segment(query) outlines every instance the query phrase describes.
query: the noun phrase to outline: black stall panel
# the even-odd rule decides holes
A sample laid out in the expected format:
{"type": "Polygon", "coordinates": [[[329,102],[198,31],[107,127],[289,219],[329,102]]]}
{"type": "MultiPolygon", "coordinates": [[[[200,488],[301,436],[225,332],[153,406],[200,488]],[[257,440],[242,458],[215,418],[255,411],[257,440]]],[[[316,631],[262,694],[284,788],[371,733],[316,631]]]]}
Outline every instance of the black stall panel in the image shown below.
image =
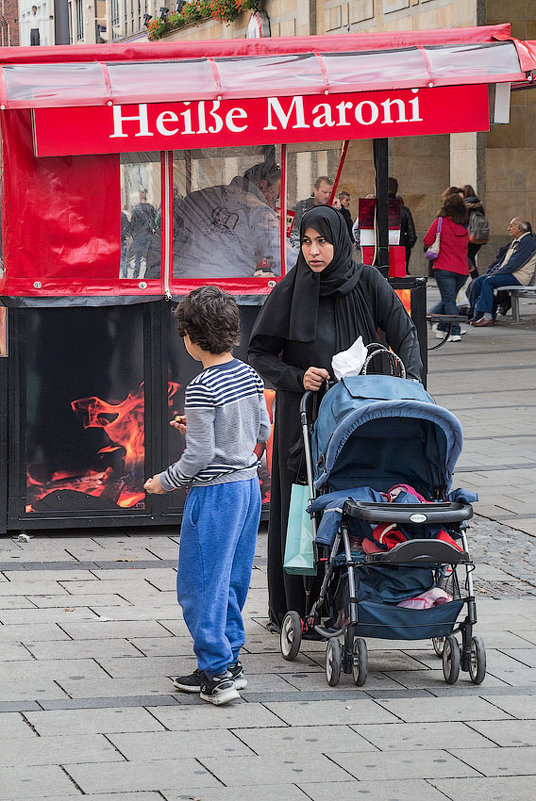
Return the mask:
{"type": "Polygon", "coordinates": [[[158,401],[149,390],[156,378],[149,356],[148,334],[153,313],[144,305],[115,307],[39,308],[9,311],[14,322],[12,333],[9,429],[10,433],[9,517],[11,526],[38,527],[47,520],[64,521],[64,525],[110,525],[110,518],[148,514],[143,486],[146,474],[146,416],[148,402],[158,401]]]}

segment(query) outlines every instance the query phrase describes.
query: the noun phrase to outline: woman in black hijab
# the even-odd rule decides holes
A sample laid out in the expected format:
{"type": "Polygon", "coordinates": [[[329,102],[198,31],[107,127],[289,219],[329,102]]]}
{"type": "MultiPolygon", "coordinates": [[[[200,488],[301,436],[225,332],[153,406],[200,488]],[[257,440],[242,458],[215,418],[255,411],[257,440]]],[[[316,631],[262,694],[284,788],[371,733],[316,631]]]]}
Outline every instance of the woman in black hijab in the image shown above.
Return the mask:
{"type": "Polygon", "coordinates": [[[378,341],[378,329],[384,330],[388,343],[404,362],[408,377],[420,380],[422,367],[416,329],[401,302],[389,284],[375,268],[353,263],[352,244],[343,218],[335,208],[322,205],[309,210],[302,218],[300,230],[301,249],[295,266],[276,286],[267,299],[253,328],[248,354],[250,363],[276,390],[276,406],[268,539],[269,618],[273,629],[279,628],[287,611],[294,610],[304,617],[306,604],[303,577],[284,573],[283,564],[291,488],[297,477],[298,466],[288,453],[301,441],[299,405],[305,389],[317,391],[325,379],[332,376],[331,362],[333,355],[349,348],[360,335],[365,345],[378,341]]]}

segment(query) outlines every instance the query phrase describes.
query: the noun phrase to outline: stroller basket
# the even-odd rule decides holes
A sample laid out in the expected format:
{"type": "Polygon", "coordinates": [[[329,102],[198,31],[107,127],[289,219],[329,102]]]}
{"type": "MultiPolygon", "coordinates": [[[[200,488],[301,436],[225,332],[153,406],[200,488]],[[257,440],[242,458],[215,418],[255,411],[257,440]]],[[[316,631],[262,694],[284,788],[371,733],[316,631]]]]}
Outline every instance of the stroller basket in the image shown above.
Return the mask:
{"type": "Polygon", "coordinates": [[[356,628],[356,635],[363,637],[403,640],[415,640],[431,638],[445,637],[451,634],[464,604],[464,600],[460,599],[427,609],[420,610],[366,601],[362,601],[359,606],[358,622],[356,628]]]}
{"type": "Polygon", "coordinates": [[[368,554],[363,561],[367,564],[382,564],[387,565],[416,563],[433,565],[450,564],[472,564],[469,555],[466,551],[461,551],[450,544],[439,540],[429,539],[415,539],[398,544],[388,551],[368,554]]]}

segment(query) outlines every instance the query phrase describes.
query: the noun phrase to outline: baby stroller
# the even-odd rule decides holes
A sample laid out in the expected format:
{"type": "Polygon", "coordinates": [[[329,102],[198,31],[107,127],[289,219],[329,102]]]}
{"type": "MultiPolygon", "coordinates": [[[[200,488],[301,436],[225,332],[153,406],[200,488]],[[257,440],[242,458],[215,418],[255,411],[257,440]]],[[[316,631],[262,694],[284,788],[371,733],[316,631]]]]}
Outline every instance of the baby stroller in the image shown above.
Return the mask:
{"type": "MultiPolygon", "coordinates": [[[[472,682],[480,685],[486,674],[486,655],[482,639],[472,633],[477,619],[472,577],[474,565],[470,558],[466,533],[476,495],[463,489],[450,492],[452,473],[462,446],[462,429],[454,415],[436,404],[420,383],[405,379],[405,370],[398,357],[384,350],[392,364],[392,375],[366,375],[347,377],[328,389],[320,404],[314,426],[307,415],[314,393],[305,393],[300,407],[313,521],[315,564],[323,579],[317,596],[302,621],[297,613],[289,610],[283,621],[280,641],[283,658],[293,661],[299,652],[302,636],[314,632],[327,642],[325,665],[327,684],[337,686],[342,672],[352,673],[355,684],[362,687],[368,677],[366,637],[395,640],[417,640],[431,638],[435,653],[442,658],[443,676],[450,685],[457,681],[460,670],[468,672],[472,682]],[[458,621],[465,606],[465,617],[458,621]],[[461,648],[456,635],[461,634],[461,648]]],[[[375,349],[364,364],[380,352],[375,349]]]]}

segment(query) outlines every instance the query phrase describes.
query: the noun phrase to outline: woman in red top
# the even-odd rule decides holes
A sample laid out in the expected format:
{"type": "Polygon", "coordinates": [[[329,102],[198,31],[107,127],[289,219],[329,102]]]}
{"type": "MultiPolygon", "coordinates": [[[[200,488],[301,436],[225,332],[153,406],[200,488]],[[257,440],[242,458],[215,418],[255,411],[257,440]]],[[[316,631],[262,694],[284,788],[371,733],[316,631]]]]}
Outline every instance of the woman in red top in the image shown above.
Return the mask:
{"type": "MultiPolygon", "coordinates": [[[[440,248],[439,255],[433,263],[434,274],[441,297],[440,302],[431,310],[431,314],[439,314],[458,315],[456,296],[464,284],[469,273],[468,266],[468,248],[469,236],[465,226],[466,216],[466,209],[463,199],[457,194],[450,194],[443,197],[441,206],[438,216],[428,230],[423,241],[426,249],[433,243],[436,236],[439,217],[443,218],[440,236],[440,248]]],[[[459,324],[454,323],[449,341],[461,341],[459,324]]],[[[438,331],[448,331],[448,324],[441,322],[438,326],[438,331]]]]}

